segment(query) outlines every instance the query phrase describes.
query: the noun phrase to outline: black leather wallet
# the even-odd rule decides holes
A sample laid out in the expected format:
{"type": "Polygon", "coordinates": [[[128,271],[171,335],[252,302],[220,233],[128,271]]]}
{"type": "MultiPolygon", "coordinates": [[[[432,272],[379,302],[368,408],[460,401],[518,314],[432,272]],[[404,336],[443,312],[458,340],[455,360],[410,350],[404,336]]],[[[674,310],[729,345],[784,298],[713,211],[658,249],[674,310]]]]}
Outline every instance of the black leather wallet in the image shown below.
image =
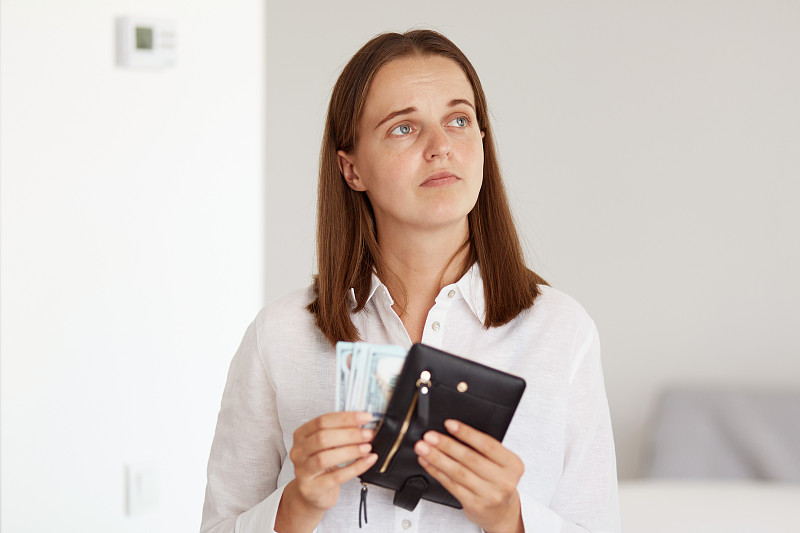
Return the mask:
{"type": "Polygon", "coordinates": [[[521,378],[422,344],[414,344],[408,353],[384,417],[380,423],[373,441],[373,452],[378,453],[378,461],[360,477],[362,481],[395,490],[394,505],[413,511],[420,498],[460,509],[460,503],[419,465],[413,446],[429,429],[448,434],[443,424],[446,419],[456,419],[502,441],[525,388],[525,381],[521,378]]]}

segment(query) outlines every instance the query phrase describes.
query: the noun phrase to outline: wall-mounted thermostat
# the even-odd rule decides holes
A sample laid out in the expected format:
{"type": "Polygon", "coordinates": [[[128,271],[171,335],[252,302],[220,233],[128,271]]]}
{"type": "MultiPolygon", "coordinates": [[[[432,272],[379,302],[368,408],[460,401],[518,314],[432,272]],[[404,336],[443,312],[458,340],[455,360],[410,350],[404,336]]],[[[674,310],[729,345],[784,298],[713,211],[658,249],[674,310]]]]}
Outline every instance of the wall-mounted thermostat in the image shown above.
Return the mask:
{"type": "Polygon", "coordinates": [[[134,17],[118,17],[117,22],[117,61],[119,66],[160,68],[173,66],[175,62],[176,50],[176,42],[175,25],[173,21],[134,17]]]}

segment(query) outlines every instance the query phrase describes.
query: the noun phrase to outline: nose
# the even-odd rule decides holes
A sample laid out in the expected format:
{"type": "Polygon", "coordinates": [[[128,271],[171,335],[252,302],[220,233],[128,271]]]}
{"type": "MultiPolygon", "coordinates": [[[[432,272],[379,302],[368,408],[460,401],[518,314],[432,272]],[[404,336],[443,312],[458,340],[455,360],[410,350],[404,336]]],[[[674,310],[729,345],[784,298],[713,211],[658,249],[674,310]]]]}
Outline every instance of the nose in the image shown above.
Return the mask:
{"type": "Polygon", "coordinates": [[[442,128],[433,128],[430,132],[425,151],[425,156],[426,160],[432,160],[435,158],[448,157],[451,155],[452,149],[449,138],[446,133],[442,128]]]}

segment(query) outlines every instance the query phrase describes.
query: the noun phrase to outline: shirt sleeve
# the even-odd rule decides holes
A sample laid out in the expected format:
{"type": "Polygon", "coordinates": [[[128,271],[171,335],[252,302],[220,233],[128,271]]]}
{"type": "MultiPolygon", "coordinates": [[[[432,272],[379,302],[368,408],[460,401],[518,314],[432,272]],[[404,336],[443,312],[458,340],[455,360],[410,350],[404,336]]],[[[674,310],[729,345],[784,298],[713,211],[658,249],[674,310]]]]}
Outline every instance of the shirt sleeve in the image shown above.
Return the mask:
{"type": "Polygon", "coordinates": [[[240,346],[231,362],[210,454],[207,472],[207,484],[200,533],[244,533],[272,531],[283,489],[277,485],[281,464],[286,455],[276,403],[275,390],[270,380],[259,351],[256,322],[247,329],[240,346]]]}
{"type": "Polygon", "coordinates": [[[521,492],[520,497],[522,516],[525,530],[546,533],[619,533],[620,525],[616,463],[610,416],[601,367],[599,338],[593,322],[590,331],[576,342],[576,348],[569,379],[567,416],[565,431],[565,451],[563,472],[548,507],[529,495],[521,492]]]}

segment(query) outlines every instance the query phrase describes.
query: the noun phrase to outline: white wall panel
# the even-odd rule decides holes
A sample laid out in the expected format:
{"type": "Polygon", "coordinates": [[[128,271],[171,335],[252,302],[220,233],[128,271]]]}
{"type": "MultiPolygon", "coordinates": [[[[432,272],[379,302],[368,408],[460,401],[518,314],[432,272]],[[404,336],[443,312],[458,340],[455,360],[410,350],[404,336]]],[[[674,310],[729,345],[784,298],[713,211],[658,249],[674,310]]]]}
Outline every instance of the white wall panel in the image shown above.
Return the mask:
{"type": "Polygon", "coordinates": [[[265,90],[264,5],[258,1],[89,1],[3,0],[0,34],[0,244],[2,400],[2,493],[0,528],[5,533],[61,531],[90,532],[194,532],[199,528],[207,459],[227,367],[245,328],[263,302],[264,94],[265,90]],[[115,67],[115,17],[122,15],[168,18],[177,26],[177,64],[166,70],[134,70],[115,67]],[[152,506],[136,517],[125,516],[125,464],[144,469],[154,496],[152,506]]]}

